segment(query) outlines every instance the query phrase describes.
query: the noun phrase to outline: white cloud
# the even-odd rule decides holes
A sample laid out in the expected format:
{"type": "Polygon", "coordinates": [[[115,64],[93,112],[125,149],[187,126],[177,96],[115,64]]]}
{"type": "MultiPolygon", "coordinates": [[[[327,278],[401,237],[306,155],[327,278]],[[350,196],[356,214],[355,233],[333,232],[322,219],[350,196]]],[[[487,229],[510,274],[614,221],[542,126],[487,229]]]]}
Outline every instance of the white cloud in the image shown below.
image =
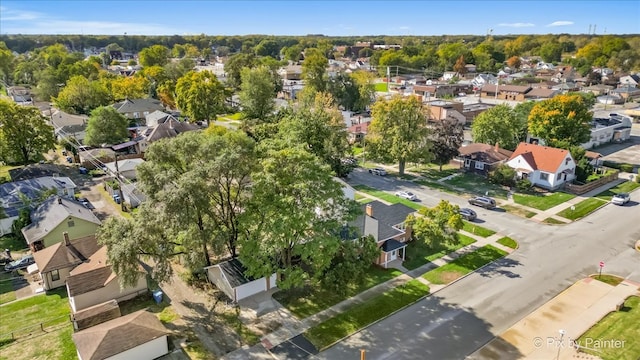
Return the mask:
{"type": "Polygon", "coordinates": [[[4,7],[0,7],[0,12],[2,15],[0,18],[3,21],[15,21],[34,20],[40,18],[42,18],[42,14],[35,12],[16,10],[12,10],[8,8],[4,7]]]}
{"type": "Polygon", "coordinates": [[[408,30],[411,28],[408,26],[400,26],[399,29],[402,30],[408,30]]]}
{"type": "Polygon", "coordinates": [[[572,25],[575,23],[572,21],[556,21],[545,26],[548,26],[546,27],[564,26],[572,25]]]}
{"type": "Polygon", "coordinates": [[[518,28],[525,27],[533,27],[536,25],[532,23],[524,23],[518,22],[520,23],[502,23],[498,24],[498,26],[505,27],[514,27],[518,28]]]}

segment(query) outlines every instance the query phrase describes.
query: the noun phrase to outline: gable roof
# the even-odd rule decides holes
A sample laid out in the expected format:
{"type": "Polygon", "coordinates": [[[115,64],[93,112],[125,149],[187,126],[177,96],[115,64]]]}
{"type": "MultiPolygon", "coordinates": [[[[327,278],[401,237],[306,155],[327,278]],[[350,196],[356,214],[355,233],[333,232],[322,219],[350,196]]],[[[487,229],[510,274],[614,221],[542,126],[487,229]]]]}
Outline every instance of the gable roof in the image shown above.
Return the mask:
{"type": "Polygon", "coordinates": [[[36,208],[31,214],[32,223],[26,227],[22,228],[22,232],[29,245],[41,239],[69,217],[79,219],[99,225],[101,224],[100,220],[94,215],[92,211],[80,203],[72,200],[57,196],[51,196],[36,208]]]}
{"type": "Polygon", "coordinates": [[[163,138],[171,138],[175,137],[180,134],[185,132],[198,130],[200,129],[197,125],[185,122],[179,121],[172,117],[168,117],[166,121],[157,125],[153,129],[146,138],[147,142],[151,142],[159,140],[163,138]]]}
{"type": "Polygon", "coordinates": [[[146,111],[151,112],[164,109],[163,105],[159,100],[146,98],[144,99],[125,99],[124,101],[111,105],[120,113],[127,113],[142,112],[146,111]]]}
{"type": "Polygon", "coordinates": [[[86,293],[103,287],[117,278],[116,274],[112,271],[111,266],[107,264],[107,250],[106,246],[102,246],[99,250],[89,257],[89,259],[78,266],[70,272],[70,275],[67,279],[67,285],[69,296],[74,296],[86,293]]]}
{"type": "Polygon", "coordinates": [[[558,90],[554,89],[540,88],[534,88],[525,94],[525,97],[530,98],[550,98],[558,94],[558,90]]]}
{"type": "Polygon", "coordinates": [[[21,198],[21,194],[30,199],[36,199],[44,192],[51,189],[55,189],[59,191],[70,188],[76,188],[75,184],[69,177],[59,177],[46,176],[37,178],[11,182],[0,185],[0,206],[3,206],[6,216],[17,216],[20,209],[23,205],[21,198]]]}
{"type": "Polygon", "coordinates": [[[350,225],[356,228],[360,234],[365,234],[365,228],[368,228],[368,218],[371,218],[366,213],[367,206],[371,206],[372,214],[372,218],[378,221],[377,232],[377,241],[389,239],[405,232],[394,228],[394,226],[401,224],[405,221],[407,216],[415,212],[415,210],[403,204],[399,203],[388,205],[376,200],[363,205],[363,214],[358,216],[350,225]]]}
{"type": "MultiPolygon", "coordinates": [[[[134,158],[130,159],[118,160],[118,170],[121,172],[135,170],[137,166],[145,162],[142,158],[134,158]]],[[[116,172],[115,162],[110,162],[103,165],[108,168],[112,173],[116,172]]]]}
{"type": "Polygon", "coordinates": [[[88,121],[88,116],[84,115],[78,115],[70,114],[57,110],[50,115],[49,120],[55,129],[61,128],[67,126],[71,126],[86,125],[88,121]]]}
{"type": "Polygon", "coordinates": [[[158,338],[167,335],[168,332],[155,315],[145,310],[141,310],[91,327],[73,334],[72,337],[78,352],[82,359],[87,360],[92,360],[105,359],[121,353],[158,338]]]}
{"type": "Polygon", "coordinates": [[[521,142],[508,160],[511,160],[521,155],[524,159],[531,167],[533,169],[551,173],[555,173],[566,158],[571,156],[568,150],[567,150],[521,142]]]}
{"type": "Polygon", "coordinates": [[[220,268],[232,288],[234,288],[247,283],[255,280],[256,279],[245,274],[247,268],[236,258],[214,265],[220,268]]]}
{"type": "Polygon", "coordinates": [[[483,153],[493,162],[503,161],[508,159],[514,152],[501,148],[497,145],[493,146],[488,144],[480,143],[471,143],[458,149],[459,154],[463,156],[469,156],[475,153],[483,153]]]}
{"type": "Polygon", "coordinates": [[[40,272],[43,273],[70,267],[80,264],[85,261],[100,248],[94,235],[85,237],[69,241],[68,245],[63,241],[41,250],[34,253],[34,258],[40,272]]]}

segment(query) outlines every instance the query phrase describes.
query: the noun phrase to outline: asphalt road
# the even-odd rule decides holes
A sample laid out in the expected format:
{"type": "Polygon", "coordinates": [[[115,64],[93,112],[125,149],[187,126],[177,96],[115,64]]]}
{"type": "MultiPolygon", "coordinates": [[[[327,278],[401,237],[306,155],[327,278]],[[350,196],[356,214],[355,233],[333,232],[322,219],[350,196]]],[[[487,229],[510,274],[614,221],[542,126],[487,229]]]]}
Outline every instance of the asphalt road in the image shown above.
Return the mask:
{"type": "MultiPolygon", "coordinates": [[[[509,256],[477,272],[348,338],[314,357],[318,359],[357,359],[361,349],[366,349],[366,359],[463,359],[556,295],[578,280],[596,272],[600,261],[605,261],[605,272],[612,273],[640,282],[640,254],[631,248],[640,237],[640,192],[634,192],[631,203],[623,207],[608,205],[582,220],[563,226],[544,225],[503,212],[475,209],[487,227],[512,237],[520,243],[520,248],[509,256]]],[[[357,169],[349,182],[365,184],[389,191],[403,189],[415,192],[426,206],[434,206],[441,198],[467,207],[465,200],[452,195],[426,189],[408,182],[374,176],[357,169]]],[[[515,349],[503,349],[507,352],[515,349]]]]}

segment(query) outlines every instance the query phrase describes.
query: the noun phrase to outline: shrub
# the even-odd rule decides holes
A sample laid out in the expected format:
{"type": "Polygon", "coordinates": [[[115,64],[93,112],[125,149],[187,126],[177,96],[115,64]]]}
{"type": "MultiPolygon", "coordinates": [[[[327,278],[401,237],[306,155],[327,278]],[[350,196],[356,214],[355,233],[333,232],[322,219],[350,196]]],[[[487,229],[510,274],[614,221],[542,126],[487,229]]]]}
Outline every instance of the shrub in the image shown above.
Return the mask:
{"type": "Polygon", "coordinates": [[[531,181],[527,179],[521,179],[516,182],[516,189],[517,187],[518,191],[525,192],[529,191],[531,189],[532,185],[531,181]]]}
{"type": "Polygon", "coordinates": [[[633,172],[633,168],[634,166],[630,164],[624,164],[620,165],[620,170],[623,172],[633,172]]]}
{"type": "Polygon", "coordinates": [[[500,165],[500,166],[490,173],[489,180],[493,183],[498,184],[506,186],[512,186],[515,184],[516,172],[514,169],[505,164],[500,165]]]}

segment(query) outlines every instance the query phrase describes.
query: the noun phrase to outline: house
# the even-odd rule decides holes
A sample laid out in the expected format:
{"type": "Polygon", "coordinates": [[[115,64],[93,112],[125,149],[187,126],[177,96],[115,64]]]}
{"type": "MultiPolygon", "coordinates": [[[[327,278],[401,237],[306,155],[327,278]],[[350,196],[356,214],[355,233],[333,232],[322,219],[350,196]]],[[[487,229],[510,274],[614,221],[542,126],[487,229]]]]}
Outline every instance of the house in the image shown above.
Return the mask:
{"type": "Polygon", "coordinates": [[[498,83],[498,78],[495,76],[491,74],[477,74],[472,81],[472,85],[476,88],[482,88],[483,86],[492,84],[494,85],[498,83]]]}
{"type": "Polygon", "coordinates": [[[543,88],[532,88],[530,91],[526,92],[524,96],[526,100],[549,99],[561,93],[560,92],[559,90],[543,88]]]}
{"type": "Polygon", "coordinates": [[[435,100],[426,103],[427,107],[429,110],[429,121],[439,122],[444,120],[448,120],[453,121],[460,124],[465,124],[467,119],[462,113],[464,106],[462,102],[458,102],[442,100],[435,100]]]}
{"type": "Polygon", "coordinates": [[[79,163],[84,167],[88,169],[92,169],[96,168],[96,164],[109,162],[114,161],[115,157],[115,151],[109,148],[98,148],[94,149],[90,149],[78,152],[79,163]]]}
{"type": "Polygon", "coordinates": [[[582,148],[587,149],[611,142],[622,142],[628,140],[631,136],[632,118],[628,116],[616,114],[610,114],[610,118],[594,118],[591,124],[591,137],[588,142],[581,144],[582,148]]]}
{"type": "Polygon", "coordinates": [[[381,252],[375,263],[386,268],[390,262],[398,259],[405,260],[407,242],[411,239],[411,229],[405,226],[405,221],[408,215],[414,213],[415,210],[403,204],[399,203],[388,205],[376,200],[364,205],[364,212],[348,225],[354,228],[362,236],[366,236],[371,235],[376,241],[381,252]]]}
{"type": "Polygon", "coordinates": [[[94,235],[70,240],[68,233],[63,233],[63,241],[50,246],[33,254],[40,276],[44,290],[49,290],[64,286],[70,271],[78,265],[84,262],[100,248],[94,235]]]}
{"type": "Polygon", "coordinates": [[[126,99],[123,101],[112,105],[119,113],[130,119],[143,119],[149,114],[155,111],[160,111],[164,110],[164,107],[160,101],[155,99],[147,98],[142,99],[126,99]]]}
{"type": "Polygon", "coordinates": [[[626,85],[636,87],[640,84],[640,75],[636,74],[630,74],[632,75],[628,75],[620,77],[619,82],[622,85],[626,85]]]}
{"type": "Polygon", "coordinates": [[[529,86],[513,85],[484,85],[481,89],[481,97],[493,97],[497,99],[515,101],[524,101],[527,93],[533,89],[529,86]]]}
{"type": "Polygon", "coordinates": [[[72,321],[74,325],[74,330],[79,331],[120,317],[121,315],[120,307],[117,301],[112,299],[103,303],[90,307],[75,313],[72,316],[72,321]]]}
{"type": "Polygon", "coordinates": [[[198,125],[177,120],[173,116],[169,116],[161,122],[156,125],[145,129],[140,134],[136,133],[134,136],[136,153],[143,154],[150,144],[161,139],[175,137],[182,133],[190,131],[195,131],[201,129],[198,125]]]}
{"type": "Polygon", "coordinates": [[[506,164],[515,169],[518,177],[524,179],[528,179],[533,185],[552,190],[562,187],[564,183],[574,181],[576,164],[569,151],[567,150],[526,143],[519,144],[516,149],[506,163],[506,164]]]}
{"type": "Polygon", "coordinates": [[[595,84],[597,85],[592,85],[587,87],[583,87],[581,91],[586,92],[590,92],[594,94],[596,96],[607,94],[613,89],[613,86],[601,84],[595,84]]]}
{"type": "Polygon", "coordinates": [[[495,106],[494,104],[482,103],[473,103],[471,104],[464,104],[462,113],[466,119],[466,124],[471,124],[478,115],[483,112],[495,106]]]}
{"type": "Polygon", "coordinates": [[[59,110],[50,113],[49,120],[50,124],[54,127],[54,132],[58,140],[67,140],[72,142],[73,144],[82,143],[86,134],[86,129],[88,122],[88,116],[84,115],[74,115],[63,112],[59,110]]]}
{"type": "Polygon", "coordinates": [[[31,90],[25,87],[17,86],[7,87],[7,94],[16,104],[21,105],[33,105],[33,99],[31,94],[31,90]]]}
{"type": "Polygon", "coordinates": [[[351,144],[363,141],[368,131],[368,128],[371,122],[363,122],[365,123],[356,124],[351,126],[347,129],[348,133],[348,139],[351,144]]]}
{"type": "Polygon", "coordinates": [[[627,101],[640,97],[640,88],[636,88],[635,86],[628,85],[624,85],[610,91],[609,94],[613,95],[617,95],[621,97],[627,101]]]}
{"type": "Polygon", "coordinates": [[[146,195],[138,188],[137,183],[122,183],[122,195],[125,203],[130,205],[131,208],[135,208],[139,206],[142,202],[146,201],[146,195]]]}
{"type": "Polygon", "coordinates": [[[229,297],[233,302],[237,302],[252,295],[278,287],[276,286],[276,275],[275,273],[268,277],[256,278],[246,275],[246,267],[241,263],[239,259],[235,258],[205,268],[208,279],[229,297]]]}
{"type": "Polygon", "coordinates": [[[92,211],[79,202],[58,196],[51,196],[36,208],[31,214],[32,223],[21,230],[23,235],[32,251],[37,251],[63,241],[66,236],[62,235],[66,232],[71,240],[94,235],[101,223],[99,219],[94,215],[92,211]]]}
{"type": "Polygon", "coordinates": [[[133,158],[131,159],[118,160],[116,164],[116,162],[105,163],[104,165],[110,173],[115,174],[119,172],[120,176],[127,179],[134,180],[137,178],[136,171],[136,167],[141,164],[145,162],[142,158],[133,158]]]}
{"type": "Polygon", "coordinates": [[[67,278],[66,285],[70,304],[73,314],[82,310],[105,302],[114,299],[120,302],[126,300],[133,298],[140,294],[147,292],[147,284],[146,279],[141,269],[140,277],[135,285],[122,288],[120,286],[118,277],[113,271],[111,266],[107,262],[107,249],[104,245],[84,262],[73,269],[67,278]]]}
{"type": "Polygon", "coordinates": [[[177,119],[174,115],[164,112],[164,111],[157,110],[145,116],[146,126],[149,127],[153,127],[157,126],[157,125],[165,122],[170,118],[174,120],[178,120],[177,119]]]}
{"type": "Polygon", "coordinates": [[[492,145],[480,143],[472,143],[459,148],[459,158],[461,161],[461,167],[467,172],[471,172],[479,174],[485,177],[499,165],[503,163],[510,158],[513,152],[505,149],[500,148],[498,144],[492,145]]]}
{"type": "Polygon", "coordinates": [[[20,210],[27,206],[23,201],[23,196],[31,202],[35,201],[47,192],[55,192],[55,194],[62,197],[73,198],[75,193],[76,185],[69,177],[63,177],[43,176],[41,177],[28,179],[0,184],[0,207],[2,208],[0,212],[4,213],[4,218],[0,218],[0,235],[8,234],[12,232],[12,223],[18,218],[20,210]]]}
{"type": "Polygon", "coordinates": [[[156,315],[145,310],[141,310],[91,327],[72,334],[72,338],[76,346],[78,358],[82,360],[101,360],[105,359],[122,360],[151,360],[164,356],[169,352],[168,343],[168,332],[156,315]]]}
{"type": "Polygon", "coordinates": [[[277,71],[278,75],[280,75],[283,80],[301,80],[302,78],[302,66],[300,65],[288,65],[286,66],[281,68],[277,71]]]}

